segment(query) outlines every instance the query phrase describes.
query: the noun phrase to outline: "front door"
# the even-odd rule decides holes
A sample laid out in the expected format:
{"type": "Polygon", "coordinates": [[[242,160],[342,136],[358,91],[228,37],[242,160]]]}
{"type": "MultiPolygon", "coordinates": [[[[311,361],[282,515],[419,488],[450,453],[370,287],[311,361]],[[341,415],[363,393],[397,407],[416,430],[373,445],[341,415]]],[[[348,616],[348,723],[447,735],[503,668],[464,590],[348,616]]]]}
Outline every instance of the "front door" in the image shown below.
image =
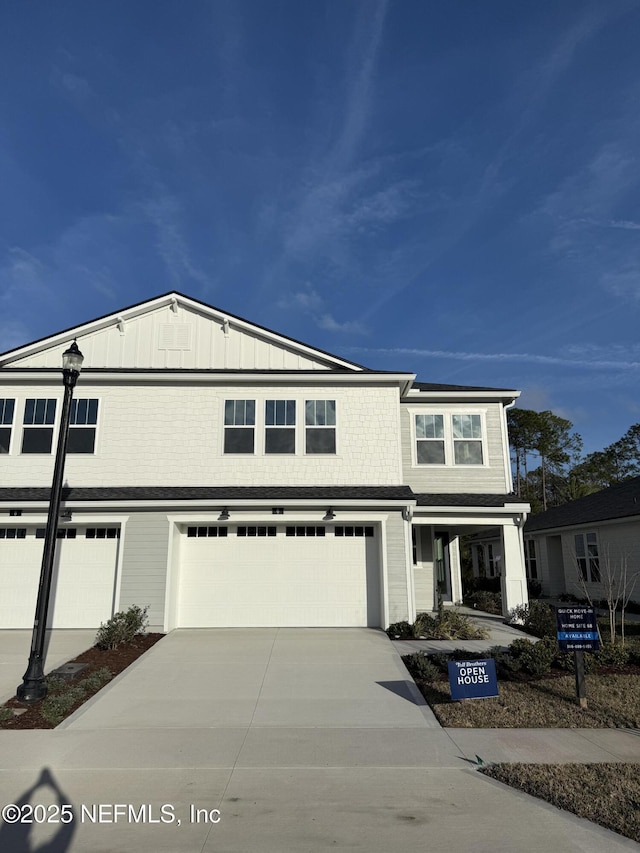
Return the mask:
{"type": "Polygon", "coordinates": [[[436,585],[436,590],[443,601],[452,601],[449,557],[449,535],[445,532],[440,532],[436,531],[434,537],[434,566],[436,585]]]}

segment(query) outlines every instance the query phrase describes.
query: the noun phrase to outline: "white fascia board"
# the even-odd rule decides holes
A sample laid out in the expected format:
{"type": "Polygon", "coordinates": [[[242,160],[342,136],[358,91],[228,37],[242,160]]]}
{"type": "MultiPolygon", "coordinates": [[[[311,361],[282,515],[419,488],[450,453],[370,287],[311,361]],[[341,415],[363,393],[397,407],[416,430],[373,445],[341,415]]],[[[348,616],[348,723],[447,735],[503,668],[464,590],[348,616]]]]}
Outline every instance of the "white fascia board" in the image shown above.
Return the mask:
{"type": "Polygon", "coordinates": [[[419,401],[430,402],[462,402],[484,400],[488,401],[503,400],[513,401],[521,395],[521,391],[515,390],[478,390],[422,391],[413,389],[401,399],[403,403],[414,403],[419,401]]]}
{"type": "MultiPolygon", "coordinates": [[[[236,498],[216,500],[209,499],[191,500],[168,499],[164,500],[141,500],[102,501],[96,500],[78,501],[68,500],[64,502],[63,508],[70,511],[79,511],[90,506],[92,514],[102,510],[125,509],[134,509],[140,504],[146,509],[166,509],[170,507],[175,511],[187,510],[192,507],[202,510],[203,504],[211,505],[213,511],[223,507],[240,510],[244,508],[281,507],[292,509],[317,508],[327,509],[330,505],[333,509],[339,508],[348,509],[354,512],[367,509],[377,510],[390,509],[400,511],[407,506],[416,506],[416,500],[392,499],[361,500],[355,499],[334,499],[328,498],[314,499],[275,498],[267,499],[236,498]]],[[[26,501],[3,501],[7,508],[29,510],[35,512],[48,510],[48,502],[44,501],[31,502],[26,501]]],[[[17,521],[31,516],[22,515],[15,517],[7,517],[7,521],[17,521]]]]}
{"type": "MultiPolygon", "coordinates": [[[[258,373],[201,371],[166,371],[158,372],[141,370],[99,371],[94,372],[90,369],[81,373],[78,383],[78,389],[84,384],[161,384],[181,385],[192,384],[220,385],[249,384],[321,384],[325,385],[342,384],[371,384],[400,385],[413,381],[413,374],[363,372],[347,374],[321,370],[306,372],[302,374],[294,372],[281,373],[263,372],[258,373]]],[[[0,374],[0,384],[29,383],[40,383],[62,385],[61,370],[50,369],[11,370],[0,374]]]]}

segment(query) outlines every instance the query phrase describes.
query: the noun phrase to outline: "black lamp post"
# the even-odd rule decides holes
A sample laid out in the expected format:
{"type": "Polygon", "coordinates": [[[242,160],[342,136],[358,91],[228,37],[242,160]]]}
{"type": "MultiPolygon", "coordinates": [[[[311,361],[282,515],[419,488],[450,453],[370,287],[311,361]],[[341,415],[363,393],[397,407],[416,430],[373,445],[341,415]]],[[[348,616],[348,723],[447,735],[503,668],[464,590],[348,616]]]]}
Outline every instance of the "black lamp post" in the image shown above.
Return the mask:
{"type": "Polygon", "coordinates": [[[58,521],[69,425],[71,404],[74,388],[83,363],[83,357],[75,340],[63,354],[62,361],[63,384],[65,388],[49,507],[39,585],[29,661],[22,683],[17,689],[17,699],[29,703],[39,701],[46,696],[47,690],[43,666],[43,654],[58,525],[58,521]]]}

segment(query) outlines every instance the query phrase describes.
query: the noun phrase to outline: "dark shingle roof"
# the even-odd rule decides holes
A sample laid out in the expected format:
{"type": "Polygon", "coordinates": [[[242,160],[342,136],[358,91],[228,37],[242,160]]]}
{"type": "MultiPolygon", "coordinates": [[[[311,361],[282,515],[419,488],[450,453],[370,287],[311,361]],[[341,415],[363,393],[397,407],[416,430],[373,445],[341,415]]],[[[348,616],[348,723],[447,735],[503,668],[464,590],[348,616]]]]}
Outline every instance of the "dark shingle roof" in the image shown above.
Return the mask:
{"type": "Polygon", "coordinates": [[[526,533],[553,528],[577,525],[640,515],[640,477],[636,477],[622,483],[560,506],[555,507],[531,517],[527,522],[524,529],[526,533]]]}
{"type": "Polygon", "coordinates": [[[432,391],[436,392],[441,391],[466,391],[470,392],[475,391],[491,392],[492,391],[503,393],[512,391],[512,389],[508,389],[480,386],[471,386],[447,384],[435,383],[428,383],[416,381],[412,383],[412,388],[421,391],[432,391]]]}
{"type": "Polygon", "coordinates": [[[418,506],[486,507],[501,507],[511,503],[518,504],[527,503],[514,495],[496,494],[450,493],[446,494],[438,493],[435,494],[423,493],[416,494],[418,506]]]}
{"type": "MultiPolygon", "coordinates": [[[[414,494],[408,486],[391,486],[381,487],[353,486],[281,487],[277,486],[251,487],[225,486],[205,487],[169,487],[144,486],[140,487],[65,487],[62,491],[62,501],[99,501],[198,501],[220,503],[229,500],[327,500],[381,500],[402,501],[413,500],[414,494]]],[[[0,488],[0,502],[48,501],[50,492],[49,488],[11,488],[0,488]]]]}

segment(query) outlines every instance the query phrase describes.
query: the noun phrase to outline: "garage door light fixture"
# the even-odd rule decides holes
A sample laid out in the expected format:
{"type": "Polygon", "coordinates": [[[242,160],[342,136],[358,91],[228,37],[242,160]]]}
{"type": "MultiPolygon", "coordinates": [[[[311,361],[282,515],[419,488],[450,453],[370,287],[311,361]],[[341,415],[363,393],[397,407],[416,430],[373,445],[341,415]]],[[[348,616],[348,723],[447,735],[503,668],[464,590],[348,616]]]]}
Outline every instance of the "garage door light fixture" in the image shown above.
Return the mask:
{"type": "Polygon", "coordinates": [[[332,508],[330,507],[329,507],[326,512],[326,513],[323,518],[323,521],[330,521],[334,519],[335,518],[335,514],[332,508]]]}
{"type": "Polygon", "coordinates": [[[224,507],[221,512],[218,518],[219,521],[228,521],[230,517],[229,513],[228,508],[224,507]]]}

